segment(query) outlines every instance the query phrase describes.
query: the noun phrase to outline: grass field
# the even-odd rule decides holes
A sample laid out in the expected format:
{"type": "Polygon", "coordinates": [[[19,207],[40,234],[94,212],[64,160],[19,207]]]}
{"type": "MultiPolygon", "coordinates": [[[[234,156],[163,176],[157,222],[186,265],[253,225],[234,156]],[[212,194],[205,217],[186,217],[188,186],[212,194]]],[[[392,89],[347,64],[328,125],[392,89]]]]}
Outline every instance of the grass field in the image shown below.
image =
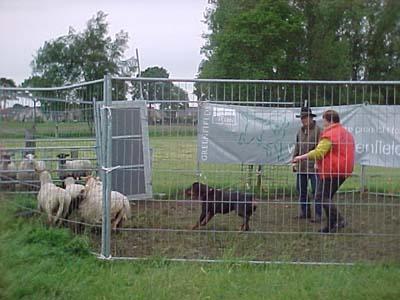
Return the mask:
{"type": "Polygon", "coordinates": [[[90,254],[88,236],[74,236],[66,229],[44,227],[37,219],[23,219],[14,217],[15,207],[1,197],[0,204],[0,299],[42,299],[174,299],[336,299],[389,299],[397,300],[400,296],[400,267],[399,263],[385,264],[344,266],[333,265],[313,266],[278,264],[280,265],[252,265],[230,261],[214,264],[169,262],[159,257],[153,257],[145,261],[103,261],[90,254]]]}
{"type": "MultiPolygon", "coordinates": [[[[88,137],[93,135],[95,133],[92,133],[88,122],[59,122],[50,121],[46,122],[40,122],[35,124],[37,137],[41,138],[50,137],[88,137]]],[[[7,121],[0,121],[1,126],[0,129],[0,135],[5,139],[13,139],[17,138],[19,139],[23,139],[25,135],[25,129],[32,129],[33,125],[33,122],[7,121]]]]}

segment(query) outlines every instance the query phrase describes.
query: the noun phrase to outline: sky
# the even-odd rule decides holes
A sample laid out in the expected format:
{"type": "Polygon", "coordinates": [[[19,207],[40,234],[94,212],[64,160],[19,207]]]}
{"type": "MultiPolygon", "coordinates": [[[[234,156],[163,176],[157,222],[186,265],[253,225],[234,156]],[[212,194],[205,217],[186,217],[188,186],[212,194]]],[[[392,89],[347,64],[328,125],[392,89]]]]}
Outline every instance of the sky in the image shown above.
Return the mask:
{"type": "Polygon", "coordinates": [[[138,48],[141,71],[153,66],[164,67],[170,74],[170,78],[195,78],[202,58],[200,49],[206,41],[201,36],[207,32],[207,25],[203,23],[208,0],[61,0],[0,0],[0,76],[12,79],[18,84],[30,76],[32,70],[30,64],[36,52],[45,42],[67,34],[70,26],[81,33],[86,27],[86,22],[101,10],[107,14],[107,20],[109,24],[109,35],[114,39],[116,33],[123,30],[129,33],[129,48],[125,53],[126,58],[133,56],[138,48]]]}

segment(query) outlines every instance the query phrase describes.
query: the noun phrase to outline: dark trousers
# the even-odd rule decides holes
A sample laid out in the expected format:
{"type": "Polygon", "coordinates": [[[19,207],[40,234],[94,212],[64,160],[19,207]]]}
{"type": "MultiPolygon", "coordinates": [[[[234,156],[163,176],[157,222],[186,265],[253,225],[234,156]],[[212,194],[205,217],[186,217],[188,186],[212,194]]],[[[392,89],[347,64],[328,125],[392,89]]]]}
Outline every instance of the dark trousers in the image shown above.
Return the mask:
{"type": "Polygon", "coordinates": [[[330,227],[335,224],[343,220],[343,219],[338,212],[336,207],[333,203],[333,198],[340,186],[342,185],[346,178],[342,177],[330,177],[326,178],[318,178],[317,183],[317,187],[315,197],[315,203],[322,203],[322,205],[328,220],[328,226],[330,227]]]}
{"type": "MultiPolygon", "coordinates": [[[[311,217],[310,207],[310,203],[308,195],[308,181],[310,181],[313,199],[316,191],[317,181],[317,175],[314,173],[298,173],[297,176],[296,188],[299,195],[299,200],[301,208],[301,215],[304,216],[311,217]]],[[[315,210],[314,210],[316,217],[321,216],[322,211],[322,207],[321,202],[317,203],[319,204],[315,203],[315,210]]]]}

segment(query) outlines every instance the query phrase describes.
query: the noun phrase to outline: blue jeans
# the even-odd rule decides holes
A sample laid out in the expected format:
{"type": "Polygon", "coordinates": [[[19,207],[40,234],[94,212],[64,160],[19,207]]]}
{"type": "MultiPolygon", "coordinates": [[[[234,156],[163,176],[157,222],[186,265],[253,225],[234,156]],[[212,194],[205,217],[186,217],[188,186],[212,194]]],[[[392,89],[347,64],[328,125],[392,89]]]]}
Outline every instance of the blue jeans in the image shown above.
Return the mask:
{"type": "MultiPolygon", "coordinates": [[[[308,194],[308,181],[310,181],[312,192],[313,199],[315,198],[315,194],[317,182],[317,175],[314,173],[297,173],[296,189],[299,194],[299,199],[301,210],[301,215],[311,217],[310,206],[308,194]]],[[[319,200],[315,204],[315,217],[320,217],[322,213],[322,204],[319,200]]]]}

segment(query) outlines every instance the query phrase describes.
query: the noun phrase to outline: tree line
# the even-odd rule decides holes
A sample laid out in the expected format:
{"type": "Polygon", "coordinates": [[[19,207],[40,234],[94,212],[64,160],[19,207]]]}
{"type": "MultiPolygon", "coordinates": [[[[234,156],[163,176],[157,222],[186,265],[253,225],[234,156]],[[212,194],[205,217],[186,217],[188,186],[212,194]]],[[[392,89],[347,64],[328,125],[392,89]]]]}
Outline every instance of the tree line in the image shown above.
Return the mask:
{"type": "Polygon", "coordinates": [[[271,79],[352,80],[398,80],[400,76],[399,60],[400,52],[400,1],[396,0],[210,0],[211,5],[204,16],[210,32],[205,35],[206,43],[202,49],[205,58],[200,66],[199,78],[271,79]]]}

